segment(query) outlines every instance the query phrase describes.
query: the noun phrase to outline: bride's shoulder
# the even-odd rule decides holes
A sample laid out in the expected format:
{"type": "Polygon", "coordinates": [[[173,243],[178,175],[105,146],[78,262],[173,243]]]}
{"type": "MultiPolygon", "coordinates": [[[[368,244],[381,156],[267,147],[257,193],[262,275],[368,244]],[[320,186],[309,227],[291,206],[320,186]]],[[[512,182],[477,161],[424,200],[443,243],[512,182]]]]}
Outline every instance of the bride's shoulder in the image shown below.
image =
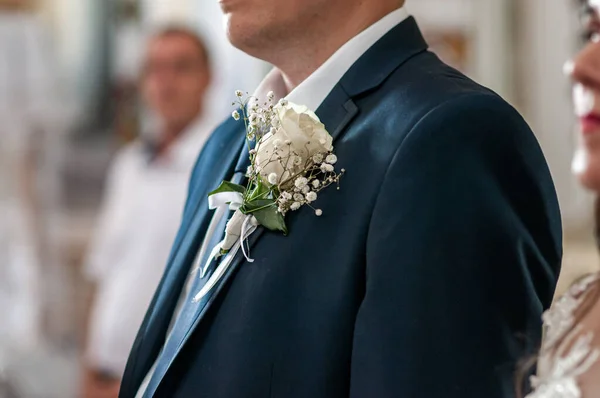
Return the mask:
{"type": "Polygon", "coordinates": [[[549,310],[544,313],[543,317],[545,332],[544,343],[543,341],[542,352],[552,351],[559,343],[565,339],[567,334],[572,331],[578,321],[581,321],[585,316],[584,312],[591,312],[591,307],[595,306],[598,297],[596,297],[600,281],[600,273],[595,273],[586,276],[573,284],[566,293],[557,300],[549,310]]]}
{"type": "Polygon", "coordinates": [[[536,392],[531,395],[532,398],[541,398],[552,397],[557,393],[563,391],[565,398],[585,397],[597,396],[600,389],[600,273],[587,276],[572,286],[566,294],[556,301],[553,307],[544,314],[545,336],[538,364],[538,376],[533,379],[533,386],[537,388],[536,392]]]}

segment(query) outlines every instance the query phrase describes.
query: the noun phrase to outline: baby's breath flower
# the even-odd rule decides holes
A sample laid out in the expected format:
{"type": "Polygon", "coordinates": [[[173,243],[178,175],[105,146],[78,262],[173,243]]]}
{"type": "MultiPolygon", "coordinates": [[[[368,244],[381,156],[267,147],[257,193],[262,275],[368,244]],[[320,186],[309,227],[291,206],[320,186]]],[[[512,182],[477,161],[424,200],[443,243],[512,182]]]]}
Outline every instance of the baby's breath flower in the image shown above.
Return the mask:
{"type": "Polygon", "coordinates": [[[326,163],[323,163],[320,168],[323,173],[329,172],[333,172],[334,171],[334,167],[330,164],[326,163]]]}
{"type": "Polygon", "coordinates": [[[238,111],[236,110],[232,112],[232,116],[234,120],[238,121],[240,119],[240,115],[238,111]]]}
{"type": "Polygon", "coordinates": [[[275,134],[277,130],[273,127],[271,127],[269,131],[269,134],[274,135],[275,135],[275,134]]]}
{"type": "Polygon", "coordinates": [[[315,189],[319,187],[321,184],[322,183],[318,180],[316,179],[312,181],[312,185],[315,189]]]}
{"type": "Polygon", "coordinates": [[[271,185],[275,185],[277,183],[278,179],[278,177],[276,173],[272,173],[268,175],[268,181],[271,185]]]}
{"type": "Polygon", "coordinates": [[[251,165],[247,167],[246,176],[249,177],[252,175],[253,171],[253,167],[251,165]]]}
{"type": "Polygon", "coordinates": [[[291,200],[293,196],[292,195],[292,194],[286,191],[285,191],[283,192],[282,192],[280,196],[286,200],[291,200]]]}
{"type": "Polygon", "coordinates": [[[237,97],[241,97],[243,96],[243,92],[241,90],[237,90],[236,89],[235,94],[237,97]]]}
{"type": "Polygon", "coordinates": [[[320,153],[316,153],[318,154],[313,155],[313,162],[315,163],[319,163],[323,162],[323,155],[320,153]]]}
{"type": "Polygon", "coordinates": [[[279,100],[279,105],[284,107],[288,105],[288,101],[284,98],[283,98],[279,100]]]}
{"type": "Polygon", "coordinates": [[[304,177],[300,177],[295,180],[295,185],[296,187],[301,189],[302,188],[308,184],[308,179],[304,177]]]}
{"type": "Polygon", "coordinates": [[[273,91],[269,91],[267,94],[267,98],[269,101],[273,99],[274,97],[274,93],[273,91]]]}
{"type": "Polygon", "coordinates": [[[260,118],[258,114],[256,113],[252,113],[249,117],[249,119],[248,119],[251,126],[257,126],[259,122],[259,118],[260,118]]]}
{"type": "Polygon", "coordinates": [[[335,154],[331,154],[327,156],[325,161],[329,164],[333,165],[334,164],[338,161],[337,156],[335,154]]]}
{"type": "Polygon", "coordinates": [[[287,139],[289,140],[285,140],[285,144],[287,145],[291,145],[291,140],[287,139]]]}
{"type": "Polygon", "coordinates": [[[275,149],[277,149],[281,147],[282,145],[282,141],[280,139],[276,139],[273,141],[273,145],[275,149]]]}
{"type": "Polygon", "coordinates": [[[297,166],[299,166],[302,162],[302,158],[299,156],[295,156],[293,159],[293,164],[297,166]]]}
{"type": "Polygon", "coordinates": [[[317,195],[316,193],[311,191],[306,194],[306,199],[309,203],[315,201],[317,199],[317,195]]]}
{"type": "Polygon", "coordinates": [[[316,216],[322,216],[323,212],[321,209],[316,209],[315,212],[316,216]]]}
{"type": "Polygon", "coordinates": [[[293,198],[296,202],[300,202],[304,201],[304,197],[303,195],[299,193],[295,193],[293,197],[293,198]]]}
{"type": "Polygon", "coordinates": [[[346,171],[346,170],[342,168],[341,171],[343,173],[347,172],[346,171]]]}
{"type": "Polygon", "coordinates": [[[307,184],[306,186],[304,186],[301,190],[302,193],[307,194],[309,191],[310,193],[310,188],[307,184]]]}
{"type": "Polygon", "coordinates": [[[291,210],[293,211],[297,210],[301,207],[301,203],[297,202],[293,202],[290,207],[291,210]]]}

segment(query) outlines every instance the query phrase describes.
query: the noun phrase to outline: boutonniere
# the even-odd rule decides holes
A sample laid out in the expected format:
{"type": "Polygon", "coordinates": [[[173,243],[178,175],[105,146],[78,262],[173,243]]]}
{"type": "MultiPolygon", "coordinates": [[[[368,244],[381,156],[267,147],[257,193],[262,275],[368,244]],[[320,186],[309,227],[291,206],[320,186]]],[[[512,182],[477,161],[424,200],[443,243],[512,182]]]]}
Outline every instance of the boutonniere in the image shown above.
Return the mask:
{"type": "MultiPolygon", "coordinates": [[[[240,108],[231,114],[235,120],[245,124],[246,139],[250,162],[246,175],[248,179],[245,186],[223,181],[218,188],[209,194],[209,207],[213,209],[225,206],[236,211],[226,225],[225,237],[213,250],[211,258],[225,254],[240,247],[247,260],[253,262],[246,248],[246,241],[259,225],[270,230],[288,234],[285,218],[290,211],[296,211],[305,206],[312,208],[316,216],[321,216],[324,212],[316,206],[320,192],[333,184],[339,186],[339,180],[346,170],[336,171],[337,156],[333,152],[332,138],[315,113],[304,106],[295,104],[284,99],[274,103],[272,92],[268,93],[266,100],[261,104],[259,100],[253,97],[245,97],[241,91],[236,91],[237,101],[232,104],[240,108]]],[[[208,283],[197,298],[212,287],[212,283],[208,283]]],[[[217,274],[225,272],[221,270],[217,274]]]]}

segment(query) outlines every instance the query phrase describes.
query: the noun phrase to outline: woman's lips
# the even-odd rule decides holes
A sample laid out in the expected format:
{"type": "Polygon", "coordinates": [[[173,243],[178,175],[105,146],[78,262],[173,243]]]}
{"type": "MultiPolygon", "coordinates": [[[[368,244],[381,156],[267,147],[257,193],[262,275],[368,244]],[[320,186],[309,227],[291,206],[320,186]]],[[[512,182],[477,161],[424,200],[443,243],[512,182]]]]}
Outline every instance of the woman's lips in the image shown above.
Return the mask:
{"type": "Polygon", "coordinates": [[[600,133],[600,115],[596,114],[589,114],[580,118],[580,124],[582,133],[585,135],[597,133],[600,133]]]}

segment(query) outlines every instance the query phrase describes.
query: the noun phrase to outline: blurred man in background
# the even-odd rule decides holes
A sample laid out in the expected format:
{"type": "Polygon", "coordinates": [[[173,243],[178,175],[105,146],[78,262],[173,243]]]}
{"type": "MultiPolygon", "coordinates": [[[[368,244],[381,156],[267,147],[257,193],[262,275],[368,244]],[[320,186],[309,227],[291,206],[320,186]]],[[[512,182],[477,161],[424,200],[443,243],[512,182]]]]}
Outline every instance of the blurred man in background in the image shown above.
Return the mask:
{"type": "Polygon", "coordinates": [[[193,31],[180,27],[167,27],[150,38],[143,65],[141,88],[143,100],[159,121],[156,130],[142,132],[142,137],[122,150],[115,159],[108,180],[107,191],[96,237],[92,245],[86,268],[88,274],[98,285],[92,311],[85,365],[84,396],[91,398],[117,397],[120,381],[130,349],[149,303],[161,277],[179,224],[187,189],[188,177],[198,153],[212,131],[213,125],[203,112],[203,100],[211,79],[209,56],[205,44],[193,31]]]}

